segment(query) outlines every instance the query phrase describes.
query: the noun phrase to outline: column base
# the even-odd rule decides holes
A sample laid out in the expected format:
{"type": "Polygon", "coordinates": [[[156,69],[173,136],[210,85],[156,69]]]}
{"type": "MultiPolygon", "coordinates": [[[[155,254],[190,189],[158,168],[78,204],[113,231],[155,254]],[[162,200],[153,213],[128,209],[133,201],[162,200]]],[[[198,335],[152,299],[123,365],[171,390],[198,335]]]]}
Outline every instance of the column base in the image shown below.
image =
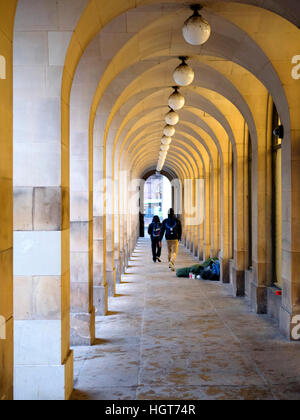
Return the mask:
{"type": "Polygon", "coordinates": [[[124,264],[125,262],[124,270],[125,268],[124,273],[128,267],[129,263],[128,265],[129,261],[129,255],[127,249],[127,247],[124,252],[124,264]]]}
{"type": "Polygon", "coordinates": [[[120,273],[121,275],[124,274],[125,270],[125,262],[124,253],[122,250],[120,253],[119,267],[120,265],[120,273]]]}
{"type": "Polygon", "coordinates": [[[14,399],[18,401],[58,401],[69,400],[73,391],[73,353],[71,350],[63,365],[16,366],[14,370],[14,399]]]}
{"type": "Polygon", "coordinates": [[[211,246],[209,243],[208,245],[204,245],[203,250],[203,260],[205,261],[210,258],[211,252],[211,246]]]}
{"type": "Polygon", "coordinates": [[[116,259],[115,262],[115,282],[116,284],[120,284],[121,280],[121,274],[120,263],[119,259],[116,259]]]}
{"type": "Polygon", "coordinates": [[[106,279],[108,287],[108,297],[114,297],[116,288],[115,285],[115,272],[114,270],[112,271],[106,271],[106,279]]]}
{"type": "Polygon", "coordinates": [[[193,255],[194,257],[198,257],[198,251],[199,253],[198,249],[198,245],[196,242],[193,247],[193,255]]]}
{"type": "Polygon", "coordinates": [[[1,325],[1,318],[0,321],[0,372],[1,370],[0,379],[0,401],[9,401],[13,400],[13,362],[14,364],[13,355],[14,351],[13,344],[13,318],[9,319],[11,320],[6,321],[5,326],[1,325]],[[6,337],[6,340],[1,338],[6,337]]]}
{"type": "Polygon", "coordinates": [[[250,302],[251,298],[251,294],[253,279],[253,270],[251,267],[250,269],[245,271],[245,295],[246,297],[250,302]]]}
{"type": "Polygon", "coordinates": [[[259,286],[255,283],[253,281],[251,284],[251,296],[250,294],[251,307],[254,312],[258,314],[267,314],[267,287],[265,286],[259,286]]]}
{"type": "Polygon", "coordinates": [[[220,263],[220,278],[223,284],[228,284],[230,283],[229,268],[229,261],[224,259],[223,258],[223,257],[219,257],[220,263]]]}
{"type": "Polygon", "coordinates": [[[199,242],[198,247],[198,252],[197,257],[198,257],[200,261],[204,261],[204,257],[203,248],[204,248],[203,246],[203,242],[199,242]]]}
{"type": "Polygon", "coordinates": [[[280,321],[280,314],[282,303],[282,296],[277,296],[276,293],[279,289],[272,287],[268,287],[267,290],[267,311],[268,315],[269,315],[279,323],[280,321]]]}
{"type": "Polygon", "coordinates": [[[108,286],[106,285],[104,286],[94,286],[93,292],[94,296],[94,303],[96,316],[103,316],[107,315],[108,311],[108,286]]]}
{"type": "Polygon", "coordinates": [[[294,309],[293,312],[291,312],[283,306],[281,306],[280,313],[280,330],[281,332],[288,340],[296,342],[300,342],[300,306],[298,309],[294,309]]]}
{"type": "Polygon", "coordinates": [[[71,327],[70,331],[71,335],[70,340],[71,346],[92,346],[95,342],[95,307],[93,307],[93,311],[90,313],[71,313],[70,327],[71,327]]]}
{"type": "Polygon", "coordinates": [[[240,270],[237,270],[231,263],[230,267],[231,271],[230,276],[230,281],[232,285],[233,291],[233,295],[236,297],[244,297],[245,295],[245,272],[240,270]]]}

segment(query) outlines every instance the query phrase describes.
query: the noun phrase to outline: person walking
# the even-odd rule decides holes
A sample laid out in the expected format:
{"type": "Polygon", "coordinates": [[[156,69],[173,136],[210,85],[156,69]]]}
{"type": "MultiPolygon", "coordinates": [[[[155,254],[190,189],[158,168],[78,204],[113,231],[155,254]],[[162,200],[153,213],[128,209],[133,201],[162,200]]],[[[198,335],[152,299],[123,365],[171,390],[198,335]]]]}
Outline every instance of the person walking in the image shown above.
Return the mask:
{"type": "Polygon", "coordinates": [[[154,216],[152,223],[149,226],[148,233],[151,237],[152,245],[152,249],[153,259],[154,263],[159,262],[161,262],[161,258],[160,260],[162,250],[162,246],[160,236],[161,238],[161,231],[162,225],[160,220],[158,216],[154,216]]]}
{"type": "Polygon", "coordinates": [[[160,240],[162,241],[165,235],[167,241],[168,251],[168,256],[169,266],[170,270],[175,271],[175,266],[178,250],[179,245],[179,241],[181,241],[182,235],[182,226],[180,221],[175,217],[175,213],[173,209],[169,209],[169,214],[167,219],[163,221],[161,232],[160,240]]]}

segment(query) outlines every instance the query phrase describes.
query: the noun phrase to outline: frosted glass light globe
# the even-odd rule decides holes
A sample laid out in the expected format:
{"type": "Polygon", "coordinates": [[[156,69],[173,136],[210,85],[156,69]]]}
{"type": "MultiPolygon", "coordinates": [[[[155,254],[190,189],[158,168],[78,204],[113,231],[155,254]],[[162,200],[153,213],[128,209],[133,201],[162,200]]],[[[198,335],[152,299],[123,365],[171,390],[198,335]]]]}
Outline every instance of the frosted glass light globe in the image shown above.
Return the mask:
{"type": "Polygon", "coordinates": [[[184,86],[185,87],[190,85],[194,82],[195,74],[192,68],[185,62],[186,58],[182,58],[182,62],[175,70],[173,75],[175,83],[180,86],[184,86]]]}
{"type": "Polygon", "coordinates": [[[168,145],[163,145],[160,147],[161,151],[163,151],[167,152],[170,148],[170,146],[168,145]]]}
{"type": "Polygon", "coordinates": [[[163,145],[170,145],[172,141],[172,138],[171,137],[163,136],[161,142],[163,145]]]}
{"type": "Polygon", "coordinates": [[[176,111],[180,110],[184,107],[185,103],[185,99],[183,95],[177,90],[169,97],[168,105],[169,103],[169,107],[176,111]]]}
{"type": "Polygon", "coordinates": [[[177,112],[173,110],[170,110],[169,113],[166,114],[165,120],[168,125],[175,126],[179,121],[179,116],[177,112]]]}
{"type": "Polygon", "coordinates": [[[187,43],[196,46],[205,44],[209,39],[211,35],[211,27],[209,23],[200,15],[196,9],[194,15],[189,18],[184,24],[182,32],[183,32],[183,36],[187,43]]]}
{"type": "Polygon", "coordinates": [[[171,137],[175,135],[176,131],[174,127],[169,125],[166,125],[163,132],[166,137],[171,137]]]}

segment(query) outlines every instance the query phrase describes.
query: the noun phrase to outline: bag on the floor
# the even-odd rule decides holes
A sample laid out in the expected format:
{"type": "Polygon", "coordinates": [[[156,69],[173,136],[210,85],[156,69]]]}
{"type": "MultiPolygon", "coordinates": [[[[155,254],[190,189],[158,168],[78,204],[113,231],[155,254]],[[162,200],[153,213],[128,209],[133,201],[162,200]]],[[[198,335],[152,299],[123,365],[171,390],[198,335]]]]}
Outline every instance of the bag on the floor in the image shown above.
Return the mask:
{"type": "Polygon", "coordinates": [[[202,280],[219,281],[220,279],[220,262],[217,260],[216,260],[210,264],[203,272],[201,276],[202,280]]]}
{"type": "Polygon", "coordinates": [[[180,278],[188,278],[190,274],[191,273],[196,275],[200,275],[202,269],[200,265],[196,265],[191,267],[186,268],[178,269],[176,275],[180,278]]]}
{"type": "Polygon", "coordinates": [[[202,274],[207,267],[209,268],[211,264],[211,263],[215,261],[214,259],[209,259],[200,265],[193,265],[195,266],[179,269],[177,271],[177,277],[182,278],[189,278],[189,276],[190,274],[194,274],[196,276],[202,276],[202,274]]]}

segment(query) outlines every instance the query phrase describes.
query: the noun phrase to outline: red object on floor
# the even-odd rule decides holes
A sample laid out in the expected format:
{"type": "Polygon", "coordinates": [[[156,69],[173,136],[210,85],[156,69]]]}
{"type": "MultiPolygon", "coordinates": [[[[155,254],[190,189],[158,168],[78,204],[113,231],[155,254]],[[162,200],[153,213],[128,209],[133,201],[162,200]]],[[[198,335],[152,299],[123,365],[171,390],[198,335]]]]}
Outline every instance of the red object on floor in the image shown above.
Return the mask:
{"type": "Polygon", "coordinates": [[[282,291],[277,291],[276,294],[278,296],[282,296],[282,291]]]}

